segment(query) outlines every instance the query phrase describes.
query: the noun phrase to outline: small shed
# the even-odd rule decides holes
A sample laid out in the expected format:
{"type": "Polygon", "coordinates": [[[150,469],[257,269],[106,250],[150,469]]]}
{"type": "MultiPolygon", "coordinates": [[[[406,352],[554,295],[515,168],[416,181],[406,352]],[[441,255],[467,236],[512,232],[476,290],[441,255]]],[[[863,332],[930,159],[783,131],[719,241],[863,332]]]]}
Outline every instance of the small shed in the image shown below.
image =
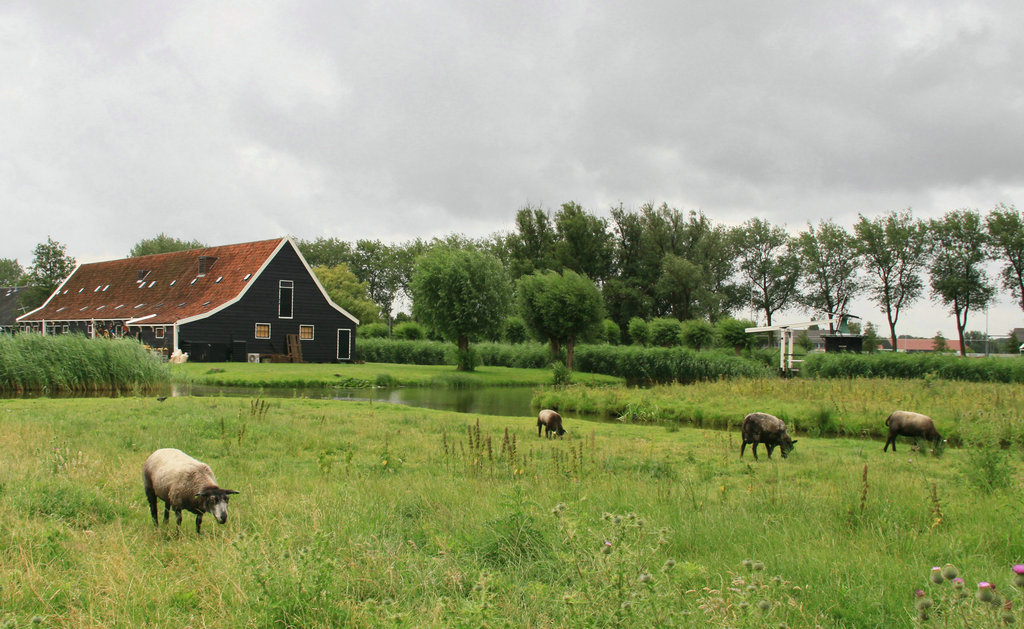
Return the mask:
{"type": "Polygon", "coordinates": [[[357,319],[331,300],[292,240],[287,238],[259,241],[79,265],[42,306],[16,319],[21,326],[47,335],[76,332],[92,336],[132,336],[168,355],[177,349],[189,354],[190,361],[263,361],[347,362],[353,359],[357,319]]]}

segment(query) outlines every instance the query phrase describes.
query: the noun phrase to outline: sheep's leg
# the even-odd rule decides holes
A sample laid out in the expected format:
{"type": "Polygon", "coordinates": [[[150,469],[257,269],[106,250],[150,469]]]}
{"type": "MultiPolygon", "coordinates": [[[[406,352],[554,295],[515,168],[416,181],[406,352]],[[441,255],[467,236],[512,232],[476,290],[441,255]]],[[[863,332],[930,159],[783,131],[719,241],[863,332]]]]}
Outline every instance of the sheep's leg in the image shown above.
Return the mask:
{"type": "Polygon", "coordinates": [[[740,455],[742,459],[747,443],[746,441],[742,441],[741,444],[741,450],[740,455]]]}
{"type": "Polygon", "coordinates": [[[158,515],[157,498],[153,489],[147,487],[145,491],[150,508],[151,515],[154,522],[154,526],[158,526],[158,515]]]}
{"type": "Polygon", "coordinates": [[[201,512],[197,514],[196,521],[196,532],[198,536],[200,534],[200,530],[201,524],[203,517],[203,513],[201,512]]]}
{"type": "Polygon", "coordinates": [[[165,525],[169,520],[170,508],[170,504],[169,502],[165,502],[165,506],[164,519],[165,525]]]}
{"type": "Polygon", "coordinates": [[[758,442],[754,442],[752,445],[752,451],[755,461],[758,460],[757,452],[758,442]]]}
{"type": "Polygon", "coordinates": [[[883,448],[883,452],[887,451],[890,443],[894,452],[896,451],[895,446],[895,435],[891,434],[888,437],[884,447],[883,448]]]}
{"type": "Polygon", "coordinates": [[[182,520],[182,509],[177,507],[175,509],[176,520],[176,524],[180,527],[182,520]]]}
{"type": "Polygon", "coordinates": [[[541,437],[542,435],[542,425],[539,421],[537,425],[538,429],[538,437],[541,437]]]}
{"type": "Polygon", "coordinates": [[[775,446],[771,444],[765,444],[765,446],[767,450],[768,455],[768,459],[770,459],[772,455],[775,446]]]}

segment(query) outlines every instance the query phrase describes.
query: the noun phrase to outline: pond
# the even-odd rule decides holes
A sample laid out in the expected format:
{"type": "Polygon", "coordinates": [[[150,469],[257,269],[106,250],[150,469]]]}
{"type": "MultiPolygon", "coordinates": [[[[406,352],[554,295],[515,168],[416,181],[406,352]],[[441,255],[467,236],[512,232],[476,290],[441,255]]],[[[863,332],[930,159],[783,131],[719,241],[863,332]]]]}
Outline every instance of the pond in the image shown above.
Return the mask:
{"type": "Polygon", "coordinates": [[[463,413],[521,417],[534,417],[537,411],[532,407],[533,387],[434,388],[420,387],[357,389],[327,388],[255,388],[173,384],[169,395],[176,396],[205,396],[325,399],[343,401],[365,401],[398,404],[463,413]]]}

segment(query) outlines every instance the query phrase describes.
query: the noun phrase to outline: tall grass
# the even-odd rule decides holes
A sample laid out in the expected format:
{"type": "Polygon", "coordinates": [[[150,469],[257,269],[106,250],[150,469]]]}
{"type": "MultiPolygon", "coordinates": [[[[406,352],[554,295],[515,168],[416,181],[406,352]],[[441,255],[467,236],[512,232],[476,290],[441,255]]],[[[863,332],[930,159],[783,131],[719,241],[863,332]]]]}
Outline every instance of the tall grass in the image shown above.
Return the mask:
{"type": "Polygon", "coordinates": [[[562,412],[601,415],[638,423],[683,424],[722,429],[737,429],[747,413],[758,411],[774,414],[786,422],[791,432],[813,435],[880,438],[888,434],[884,421],[893,410],[912,410],[932,416],[941,434],[952,444],[959,445],[983,439],[998,445],[1024,447],[1024,387],[1014,384],[960,382],[934,379],[909,380],[856,378],[852,379],[768,379],[757,378],[639,388],[622,386],[597,388],[575,387],[542,389],[535,394],[534,405],[544,408],[555,408],[562,412]]]}
{"type": "Polygon", "coordinates": [[[134,340],[101,338],[90,339],[78,334],[51,336],[27,333],[0,336],[0,391],[7,393],[24,392],[39,392],[48,394],[99,391],[128,391],[147,388],[169,382],[169,371],[161,359],[134,340]]]}
{"type": "Polygon", "coordinates": [[[886,352],[871,354],[836,353],[821,353],[808,355],[801,367],[801,375],[805,377],[838,378],[850,378],[854,377],[918,379],[927,377],[972,382],[1024,383],[1024,360],[1017,357],[964,358],[955,355],[931,353],[919,353],[903,354],[886,352]]]}
{"type": "MultiPolygon", "coordinates": [[[[803,438],[787,461],[738,459],[738,440],[722,432],[593,423],[567,417],[568,435],[560,441],[537,438],[533,418],[472,417],[377,404],[276,400],[258,408],[248,400],[172,397],[165,402],[136,398],[10,401],[0,431],[0,621],[42,627],[183,626],[208,627],[556,627],[639,626],[688,627],[914,627],[914,588],[925,587],[930,567],[952,562],[970,582],[991,581],[1004,596],[1019,598],[1008,566],[1021,561],[1020,455],[1005,457],[995,471],[1011,481],[978,491],[970,480],[967,452],[952,449],[942,458],[886,453],[857,441],[803,438]],[[140,465],[158,447],[178,447],[210,464],[223,484],[236,490],[225,526],[209,521],[196,537],[190,513],[181,526],[153,526],[141,486],[140,465]]],[[[939,601],[932,612],[939,626],[958,626],[950,613],[939,601]]]]}

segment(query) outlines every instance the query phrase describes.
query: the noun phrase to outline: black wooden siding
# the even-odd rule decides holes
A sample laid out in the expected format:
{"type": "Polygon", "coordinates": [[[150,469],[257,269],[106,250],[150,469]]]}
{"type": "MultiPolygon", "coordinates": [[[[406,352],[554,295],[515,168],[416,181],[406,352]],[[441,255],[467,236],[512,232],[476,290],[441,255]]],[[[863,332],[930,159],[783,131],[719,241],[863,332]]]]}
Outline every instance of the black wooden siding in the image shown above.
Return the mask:
{"type": "MultiPolygon", "coordinates": [[[[247,360],[243,353],[286,354],[286,334],[299,334],[299,325],[314,325],[314,339],[301,341],[303,359],[307,362],[338,362],[337,338],[339,329],[350,329],[353,347],[341,354],[351,357],[354,350],[355,322],[331,306],[318,288],[290,242],[286,243],[259,276],[252,279],[253,284],[241,300],[211,316],[179,327],[179,348],[190,353],[190,360],[247,360]],[[278,317],[278,293],[280,280],[293,280],[293,318],[283,319],[278,317]],[[255,339],[255,323],[266,323],[271,325],[271,339],[255,339]]],[[[169,344],[172,332],[169,326],[165,337],[169,344]]],[[[216,274],[216,266],[210,272],[216,274]]]]}

